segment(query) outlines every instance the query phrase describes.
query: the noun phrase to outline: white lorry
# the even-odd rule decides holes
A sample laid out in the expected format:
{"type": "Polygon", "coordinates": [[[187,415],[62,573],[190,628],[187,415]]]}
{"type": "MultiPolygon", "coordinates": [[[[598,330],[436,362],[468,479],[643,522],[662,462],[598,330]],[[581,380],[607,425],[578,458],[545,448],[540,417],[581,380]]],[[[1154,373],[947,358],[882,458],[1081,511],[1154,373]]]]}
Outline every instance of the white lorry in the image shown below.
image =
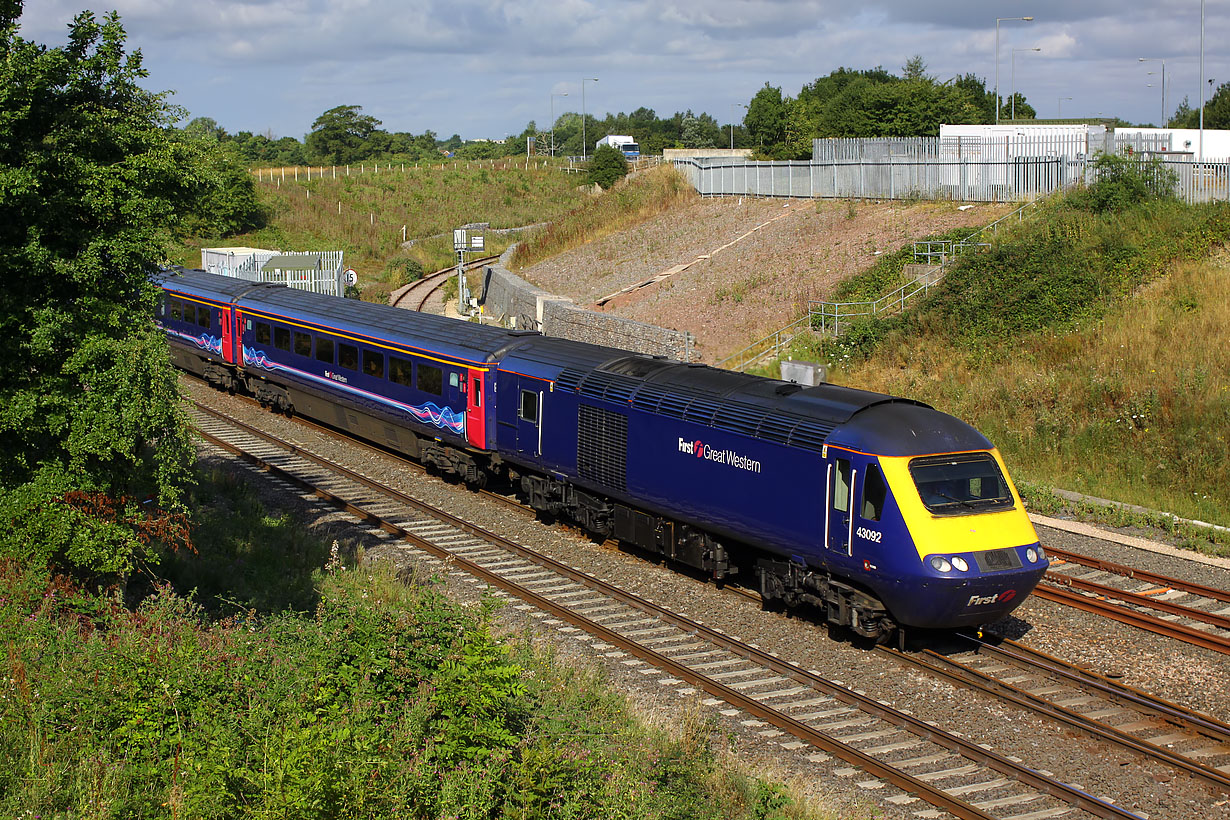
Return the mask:
{"type": "Polygon", "coordinates": [[[632,136],[622,135],[608,135],[597,141],[597,146],[607,145],[621,151],[626,158],[635,158],[640,156],[639,147],[632,136]]]}

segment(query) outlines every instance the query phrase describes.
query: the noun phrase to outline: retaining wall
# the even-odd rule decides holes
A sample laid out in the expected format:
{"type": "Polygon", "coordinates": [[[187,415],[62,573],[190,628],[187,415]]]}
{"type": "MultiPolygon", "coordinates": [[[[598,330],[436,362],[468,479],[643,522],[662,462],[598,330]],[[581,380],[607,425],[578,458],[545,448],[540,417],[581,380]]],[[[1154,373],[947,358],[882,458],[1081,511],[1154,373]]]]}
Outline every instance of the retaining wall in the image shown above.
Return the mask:
{"type": "Polygon", "coordinates": [[[485,267],[479,301],[485,314],[506,327],[540,331],[545,335],[619,348],[649,355],[659,355],[683,361],[692,361],[694,344],[691,335],[685,332],[664,328],[582,308],[569,299],[552,294],[527,282],[506,269],[504,264],[508,256],[507,251],[498,264],[485,267]]]}

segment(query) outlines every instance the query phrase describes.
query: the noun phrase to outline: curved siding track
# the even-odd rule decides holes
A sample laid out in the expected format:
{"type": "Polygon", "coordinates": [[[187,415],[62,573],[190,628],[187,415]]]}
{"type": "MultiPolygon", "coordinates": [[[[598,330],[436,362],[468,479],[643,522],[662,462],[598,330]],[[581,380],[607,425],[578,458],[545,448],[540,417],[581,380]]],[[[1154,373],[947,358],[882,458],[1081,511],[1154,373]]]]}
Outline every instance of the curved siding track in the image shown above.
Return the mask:
{"type": "MultiPolygon", "coordinates": [[[[418,311],[422,311],[431,297],[444,286],[451,276],[456,275],[456,265],[424,276],[400,292],[390,302],[391,306],[418,311]]],[[[465,272],[470,272],[499,259],[497,255],[469,261],[464,264],[465,272]]]]}

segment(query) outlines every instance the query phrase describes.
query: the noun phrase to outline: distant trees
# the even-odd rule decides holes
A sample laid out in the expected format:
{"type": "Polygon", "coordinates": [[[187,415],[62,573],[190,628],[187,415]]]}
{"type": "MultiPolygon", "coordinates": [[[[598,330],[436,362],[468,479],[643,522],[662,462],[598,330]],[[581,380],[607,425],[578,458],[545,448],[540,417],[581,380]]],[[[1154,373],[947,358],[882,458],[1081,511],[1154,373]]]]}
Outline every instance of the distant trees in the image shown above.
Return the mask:
{"type": "MultiPolygon", "coordinates": [[[[521,133],[500,142],[463,142],[458,134],[442,140],[431,130],[419,135],[381,130],[381,121],[363,113],[360,105],[339,105],[320,114],[303,144],[293,138],[242,132],[231,137],[209,117],[197,117],[183,129],[202,138],[234,143],[241,157],[252,164],[351,164],[374,160],[423,161],[448,153],[463,159],[484,159],[523,154],[529,138],[540,138],[554,131],[555,156],[578,156],[593,153],[597,140],[608,134],[630,134],[641,147],[641,154],[659,154],[664,148],[699,148],[729,145],[754,148],[759,156],[770,159],[804,159],[810,157],[814,138],[937,136],[940,124],[990,123],[996,120],[995,95],[981,78],[970,72],[941,81],[929,74],[922,55],[909,57],[898,76],[882,67],[863,69],[839,67],[803,86],[793,99],[768,82],[748,101],[741,123],[722,123],[709,114],[687,110],[663,117],[647,107],[596,117],[565,110],[551,123],[529,122],[521,133]]],[[[1037,113],[1022,93],[1015,93],[1016,119],[1033,119],[1037,113]]],[[[1000,119],[1012,116],[1012,97],[1004,101],[1000,119]]],[[[1230,96],[1224,95],[1226,116],[1230,120],[1230,96]]],[[[1189,109],[1176,112],[1176,117],[1191,114],[1189,109]]]]}
{"type": "MultiPolygon", "coordinates": [[[[1210,129],[1230,129],[1230,82],[1220,84],[1210,99],[1206,100],[1204,111],[1204,127],[1210,129]]],[[[1192,107],[1186,97],[1176,111],[1170,123],[1173,127],[1186,128],[1198,128],[1200,124],[1200,109],[1192,107]]]]}

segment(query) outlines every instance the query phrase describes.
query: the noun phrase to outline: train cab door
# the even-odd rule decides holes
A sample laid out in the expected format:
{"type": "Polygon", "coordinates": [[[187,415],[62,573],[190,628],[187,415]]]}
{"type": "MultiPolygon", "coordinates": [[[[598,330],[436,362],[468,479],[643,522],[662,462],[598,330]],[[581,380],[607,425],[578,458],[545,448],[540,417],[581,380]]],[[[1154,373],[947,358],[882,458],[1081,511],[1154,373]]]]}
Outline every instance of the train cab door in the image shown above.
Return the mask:
{"type": "Polygon", "coordinates": [[[853,527],[854,485],[858,474],[851,459],[842,455],[839,451],[827,460],[825,538],[826,547],[831,552],[851,555],[853,527]]]}
{"type": "Polygon", "coordinates": [[[518,387],[517,400],[517,449],[520,454],[530,457],[539,457],[542,451],[543,391],[535,389],[536,385],[532,382],[524,382],[518,387]]]}
{"type": "Polygon", "coordinates": [[[487,448],[485,424],[485,400],[484,393],[485,371],[478,369],[470,369],[467,374],[468,384],[467,390],[466,429],[467,440],[471,445],[483,449],[487,448]]]}

